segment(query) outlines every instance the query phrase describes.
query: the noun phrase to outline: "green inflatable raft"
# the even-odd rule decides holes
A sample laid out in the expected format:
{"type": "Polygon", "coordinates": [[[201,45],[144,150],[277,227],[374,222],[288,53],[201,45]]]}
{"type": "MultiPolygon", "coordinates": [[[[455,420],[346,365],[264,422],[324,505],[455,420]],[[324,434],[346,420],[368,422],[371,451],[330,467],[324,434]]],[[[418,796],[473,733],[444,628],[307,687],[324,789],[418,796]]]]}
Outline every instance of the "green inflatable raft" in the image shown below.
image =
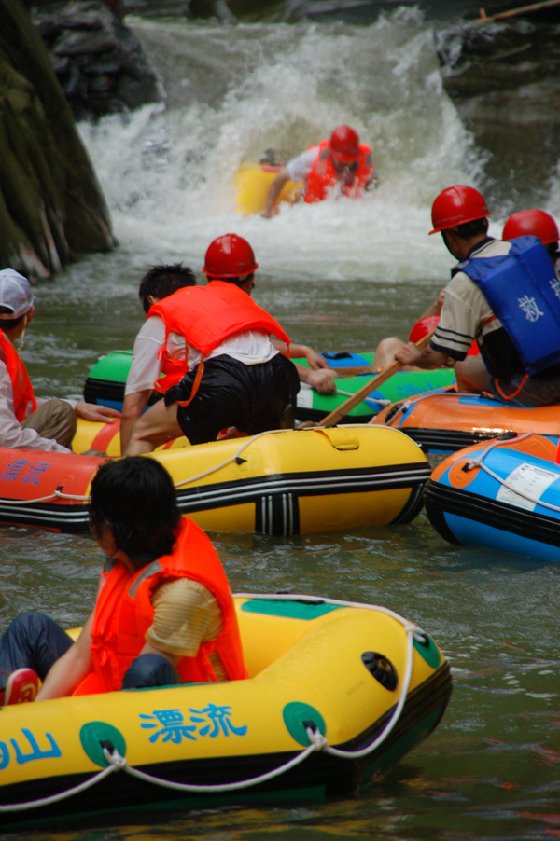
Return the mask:
{"type": "MultiPolygon", "coordinates": [[[[353,373],[355,368],[369,368],[373,361],[373,353],[323,352],[330,366],[339,369],[336,394],[320,394],[304,384],[299,394],[296,415],[298,420],[319,421],[346,401],[375,376],[372,372],[348,376],[344,376],[344,368],[353,373]]],[[[370,420],[387,405],[417,394],[454,386],[454,373],[452,369],[440,368],[432,370],[401,371],[376,388],[344,417],[343,422],[365,423],[370,420]]],[[[96,404],[121,409],[125,385],[132,359],[132,351],[114,351],[100,358],[90,369],[84,388],[84,400],[96,404]]],[[[305,359],[294,359],[300,365],[308,365],[305,359]]]]}

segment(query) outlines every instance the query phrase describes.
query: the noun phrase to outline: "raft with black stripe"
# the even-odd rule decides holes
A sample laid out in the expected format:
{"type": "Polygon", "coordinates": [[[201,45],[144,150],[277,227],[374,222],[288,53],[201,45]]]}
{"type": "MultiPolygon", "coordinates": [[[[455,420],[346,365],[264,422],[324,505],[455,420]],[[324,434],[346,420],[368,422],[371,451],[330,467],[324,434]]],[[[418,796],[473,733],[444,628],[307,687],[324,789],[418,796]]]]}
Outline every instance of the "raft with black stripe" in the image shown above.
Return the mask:
{"type": "Polygon", "coordinates": [[[529,433],[517,436],[508,436],[461,450],[443,460],[434,471],[426,487],[425,502],[427,515],[434,528],[450,543],[498,549],[548,561],[560,562],[560,464],[555,460],[558,456],[558,438],[529,433]]]}
{"type": "Polygon", "coordinates": [[[376,423],[390,426],[408,434],[429,453],[449,453],[506,434],[518,434],[533,432],[545,435],[560,435],[560,406],[530,407],[518,407],[490,397],[476,394],[465,394],[452,391],[439,391],[431,394],[419,395],[397,402],[381,411],[375,418],[376,423]]]}
{"type": "Polygon", "coordinates": [[[0,819],[3,831],[56,827],[56,831],[76,826],[83,830],[110,817],[128,822],[148,822],[150,812],[210,808],[231,804],[288,803],[349,794],[395,764],[434,730],[444,714],[452,689],[449,665],[437,644],[422,628],[384,607],[296,595],[241,594],[234,597],[249,676],[245,681],[171,686],[62,698],[0,709],[0,819]]]}
{"type": "MultiPolygon", "coordinates": [[[[337,389],[336,394],[320,394],[304,383],[297,398],[296,419],[300,421],[308,420],[319,421],[346,401],[376,375],[371,369],[375,355],[371,352],[336,352],[322,352],[328,364],[340,373],[336,381],[337,389]]],[[[455,382],[453,370],[448,367],[430,370],[400,371],[374,390],[357,405],[351,409],[343,419],[344,422],[366,423],[390,403],[421,393],[452,386],[455,382]]],[[[132,359],[131,351],[114,351],[100,358],[90,369],[84,385],[84,399],[88,402],[120,409],[122,405],[124,390],[132,359]]],[[[296,363],[309,367],[306,359],[293,359],[296,363]]]]}
{"type": "MultiPolygon", "coordinates": [[[[343,530],[410,521],[421,509],[424,484],[431,472],[425,454],[410,438],[397,431],[365,424],[335,427],[331,429],[279,430],[242,438],[228,439],[190,447],[183,438],[149,455],[164,464],[175,484],[178,507],[206,530],[284,535],[343,530]]],[[[71,531],[87,530],[90,480],[103,458],[32,450],[1,449],[0,454],[0,522],[71,531]]],[[[106,425],[81,420],[72,446],[77,454],[93,449],[112,458],[120,455],[118,421],[106,425]]]]}

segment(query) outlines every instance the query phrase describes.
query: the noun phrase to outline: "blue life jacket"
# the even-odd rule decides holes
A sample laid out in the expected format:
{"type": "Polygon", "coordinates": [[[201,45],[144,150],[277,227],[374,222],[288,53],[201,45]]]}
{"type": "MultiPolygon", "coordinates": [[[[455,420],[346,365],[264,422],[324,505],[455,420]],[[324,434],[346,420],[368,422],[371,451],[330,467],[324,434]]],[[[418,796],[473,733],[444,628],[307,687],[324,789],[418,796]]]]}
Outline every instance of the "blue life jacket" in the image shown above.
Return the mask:
{"type": "Polygon", "coordinates": [[[548,252],[537,238],[532,236],[523,236],[512,240],[509,254],[486,257],[472,258],[458,265],[452,272],[463,271],[477,284],[517,350],[526,372],[530,375],[536,374],[560,362],[560,282],[556,275],[548,252]]]}

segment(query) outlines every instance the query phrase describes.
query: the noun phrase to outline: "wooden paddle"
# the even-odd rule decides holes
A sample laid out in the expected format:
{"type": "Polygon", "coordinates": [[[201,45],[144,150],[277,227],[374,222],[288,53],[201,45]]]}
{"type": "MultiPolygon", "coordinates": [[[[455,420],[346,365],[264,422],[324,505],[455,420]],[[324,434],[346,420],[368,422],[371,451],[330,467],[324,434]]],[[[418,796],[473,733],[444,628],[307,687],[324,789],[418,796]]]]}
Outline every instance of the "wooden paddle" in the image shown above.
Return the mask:
{"type": "MultiPolygon", "coordinates": [[[[331,412],[321,422],[305,422],[300,425],[300,428],[305,427],[320,426],[327,427],[336,425],[347,413],[361,402],[368,395],[402,368],[402,364],[397,361],[395,361],[370,380],[337,408],[331,412]]],[[[432,336],[434,331],[431,331],[414,344],[419,350],[423,350],[428,344],[432,336]]]]}

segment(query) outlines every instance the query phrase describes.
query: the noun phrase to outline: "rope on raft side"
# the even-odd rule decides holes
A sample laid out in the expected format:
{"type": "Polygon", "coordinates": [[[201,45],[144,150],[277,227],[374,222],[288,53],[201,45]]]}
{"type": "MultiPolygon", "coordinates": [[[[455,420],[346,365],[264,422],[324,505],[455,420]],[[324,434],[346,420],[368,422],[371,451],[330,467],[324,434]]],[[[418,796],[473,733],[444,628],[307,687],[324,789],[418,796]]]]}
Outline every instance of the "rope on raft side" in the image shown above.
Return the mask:
{"type": "MultiPolygon", "coordinates": [[[[179,480],[174,483],[175,488],[190,484],[213,474],[226,467],[240,458],[242,453],[261,436],[281,433],[285,434],[287,430],[281,429],[279,430],[271,430],[253,435],[242,444],[234,454],[204,471],[198,474],[179,480]]],[[[51,494],[41,497],[31,499],[19,500],[0,498],[0,502],[4,505],[26,505],[43,502],[55,499],[65,499],[83,502],[89,502],[91,498],[90,495],[82,495],[66,493],[61,488],[57,488],[51,494]]],[[[306,432],[313,432],[313,429],[305,429],[297,431],[306,432]]]]}
{"type": "Polygon", "coordinates": [[[484,463],[485,457],[493,450],[498,447],[511,445],[512,443],[521,441],[534,434],[530,432],[518,435],[513,438],[495,441],[483,450],[476,458],[464,457],[468,471],[479,467],[483,471],[500,485],[530,503],[556,512],[560,512],[560,505],[548,502],[529,494],[519,487],[513,487],[512,484],[495,472],[484,463]]]}
{"type": "MultiPolygon", "coordinates": [[[[313,728],[307,726],[306,733],[311,743],[292,759],[272,770],[256,777],[249,778],[235,782],[216,785],[200,785],[180,783],[151,776],[129,765],[126,758],[116,750],[110,751],[104,748],[104,754],[109,765],[95,776],[73,788],[39,800],[16,804],[0,805],[0,814],[10,812],[47,806],[80,793],[96,784],[113,772],[121,770],[142,781],[151,783],[170,790],[194,793],[224,793],[244,789],[275,778],[301,764],[308,756],[317,751],[324,751],[330,755],[345,759],[357,759],[367,756],[379,747],[387,738],[398,722],[407,697],[413,670],[413,645],[416,638],[425,640],[424,632],[417,626],[398,614],[386,608],[367,604],[302,595],[286,594],[268,594],[262,597],[268,600],[295,600],[315,603],[319,601],[344,607],[356,607],[384,613],[392,617],[402,624],[406,633],[406,666],[399,699],[390,718],[380,734],[363,749],[346,751],[332,747],[328,744],[326,737],[313,728]]],[[[255,594],[235,594],[239,598],[255,598],[255,594]]]]}

